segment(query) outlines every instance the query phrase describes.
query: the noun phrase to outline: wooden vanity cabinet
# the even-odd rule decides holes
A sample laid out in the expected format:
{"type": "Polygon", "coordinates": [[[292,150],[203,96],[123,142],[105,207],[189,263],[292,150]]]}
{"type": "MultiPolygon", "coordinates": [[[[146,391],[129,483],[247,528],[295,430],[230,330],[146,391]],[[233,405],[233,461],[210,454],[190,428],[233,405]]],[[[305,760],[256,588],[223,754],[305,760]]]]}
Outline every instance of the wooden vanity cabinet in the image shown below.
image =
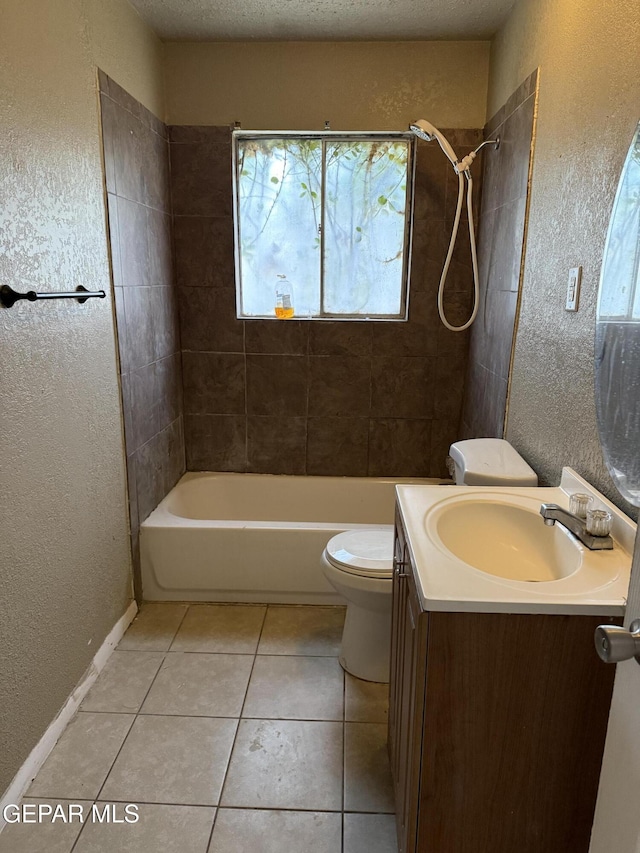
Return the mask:
{"type": "Polygon", "coordinates": [[[601,663],[594,650],[593,631],[601,622],[622,622],[605,613],[601,616],[444,612],[427,612],[422,608],[403,524],[397,513],[394,560],[389,729],[389,749],[396,801],[399,853],[587,853],[588,848],[613,685],[615,667],[601,663]]]}

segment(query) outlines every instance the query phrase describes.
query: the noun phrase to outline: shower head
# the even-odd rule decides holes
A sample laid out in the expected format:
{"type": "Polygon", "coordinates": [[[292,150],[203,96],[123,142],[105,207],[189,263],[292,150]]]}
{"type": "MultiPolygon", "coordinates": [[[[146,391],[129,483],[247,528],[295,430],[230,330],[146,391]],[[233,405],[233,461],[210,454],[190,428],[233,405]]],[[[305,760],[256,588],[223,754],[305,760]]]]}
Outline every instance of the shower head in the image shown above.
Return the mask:
{"type": "Polygon", "coordinates": [[[458,159],[450,144],[441,132],[433,125],[422,118],[411,123],[409,127],[414,134],[425,141],[430,142],[434,140],[438,141],[441,148],[454,167],[458,164],[458,159]]]}
{"type": "Polygon", "coordinates": [[[410,130],[420,138],[428,142],[432,141],[436,138],[438,131],[434,126],[425,120],[420,119],[411,124],[410,125],[410,130]]]}

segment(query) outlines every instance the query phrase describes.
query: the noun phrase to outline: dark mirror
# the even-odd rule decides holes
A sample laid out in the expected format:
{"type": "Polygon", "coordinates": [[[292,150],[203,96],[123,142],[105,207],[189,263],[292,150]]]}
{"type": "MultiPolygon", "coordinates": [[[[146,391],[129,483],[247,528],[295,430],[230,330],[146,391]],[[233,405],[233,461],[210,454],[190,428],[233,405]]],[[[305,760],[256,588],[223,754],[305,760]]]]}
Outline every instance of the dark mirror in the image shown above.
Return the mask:
{"type": "Polygon", "coordinates": [[[611,475],[622,496],[633,505],[640,506],[640,123],[630,147],[621,175],[609,226],[602,267],[597,311],[595,345],[596,401],[598,425],[604,456],[611,475]]]}

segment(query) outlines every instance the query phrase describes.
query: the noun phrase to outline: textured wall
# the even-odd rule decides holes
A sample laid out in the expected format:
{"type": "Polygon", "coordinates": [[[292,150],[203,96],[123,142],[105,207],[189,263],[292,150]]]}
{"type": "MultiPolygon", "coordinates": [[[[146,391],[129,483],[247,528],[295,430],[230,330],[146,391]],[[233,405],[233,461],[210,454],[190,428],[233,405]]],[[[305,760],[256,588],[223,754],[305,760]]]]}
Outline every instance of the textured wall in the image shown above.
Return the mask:
{"type": "Polygon", "coordinates": [[[493,43],[488,114],[493,114],[519,82],[536,67],[540,66],[539,106],[526,260],[508,415],[507,436],[540,474],[543,482],[558,483],[562,465],[571,465],[621,506],[622,502],[604,466],[596,426],[593,384],[594,321],[598,282],[608,222],[619,176],[640,112],[640,76],[638,72],[638,46],[640,42],[640,5],[625,6],[624,14],[614,5],[596,0],[584,0],[578,14],[573,0],[520,0],[493,43]],[[569,267],[583,265],[581,305],[577,314],[563,311],[569,267]]]}
{"type": "MultiPolygon", "coordinates": [[[[0,434],[0,506],[3,522],[0,564],[2,595],[0,621],[0,790],[4,790],[85,670],[94,653],[132,598],[123,452],[111,297],[80,305],[72,301],[24,304],[0,312],[0,347],[3,375],[0,391],[2,426],[0,434]]],[[[94,53],[100,48],[96,40],[110,34],[90,30],[85,4],[79,1],[0,0],[0,126],[0,280],[18,289],[67,290],[81,283],[91,289],[109,289],[109,282],[94,53]]],[[[123,54],[123,63],[134,77],[137,62],[123,54]]]]}
{"type": "MultiPolygon", "coordinates": [[[[364,322],[237,320],[235,309],[230,137],[229,128],[171,127],[172,196],[183,359],[186,452],[188,469],[347,476],[442,476],[449,443],[457,438],[469,335],[448,332],[437,319],[436,292],[457,195],[457,179],[437,145],[418,144],[413,258],[408,323],[364,322]]],[[[470,310],[471,258],[462,248],[455,258],[447,291],[447,310],[453,323],[463,322],[470,310]]],[[[479,144],[480,130],[454,130],[446,132],[457,151],[465,151],[479,144]]]]}
{"type": "Polygon", "coordinates": [[[169,146],[166,126],[100,70],[99,75],[102,126],[112,270],[114,288],[127,460],[129,507],[136,597],[142,597],[139,555],[139,526],[181,476],[185,469],[182,412],[182,390],[178,311],[174,275],[169,174],[169,146]]]}
{"type": "Polygon", "coordinates": [[[525,236],[526,216],[536,101],[537,72],[533,72],[510,96],[507,101],[485,126],[484,139],[500,139],[498,150],[488,146],[484,151],[483,188],[477,247],[479,263],[479,285],[480,293],[478,314],[472,328],[461,429],[463,438],[503,436],[513,339],[518,303],[525,236]]]}
{"type": "Polygon", "coordinates": [[[83,0],[87,18],[88,33],[92,48],[93,62],[147,108],[156,116],[164,119],[164,94],[163,75],[164,45],[149,27],[145,24],[136,10],[125,0],[83,0]]]}
{"type": "Polygon", "coordinates": [[[229,125],[238,119],[246,129],[320,129],[328,119],[335,130],[403,130],[417,117],[426,117],[438,127],[483,127],[485,120],[489,42],[438,42],[303,43],[289,42],[255,43],[167,43],[166,50],[167,123],[185,125],[229,125]]]}

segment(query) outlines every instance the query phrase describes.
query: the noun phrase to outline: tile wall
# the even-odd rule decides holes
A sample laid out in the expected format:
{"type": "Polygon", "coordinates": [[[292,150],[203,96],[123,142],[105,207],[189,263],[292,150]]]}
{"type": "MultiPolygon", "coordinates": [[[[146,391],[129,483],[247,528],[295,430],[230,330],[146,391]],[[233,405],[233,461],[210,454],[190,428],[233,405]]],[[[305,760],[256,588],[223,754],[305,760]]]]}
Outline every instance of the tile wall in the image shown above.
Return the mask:
{"type": "Polygon", "coordinates": [[[478,245],[481,296],[478,317],[472,328],[461,429],[463,437],[502,437],[504,429],[512,347],[518,308],[522,265],[525,247],[530,164],[533,146],[538,74],[537,69],[518,88],[485,127],[485,138],[501,137],[499,150],[486,149],[478,245]]]}
{"type": "MultiPolygon", "coordinates": [[[[176,282],[178,288],[183,375],[186,459],[188,470],[247,471],[264,473],[364,476],[442,476],[449,443],[458,438],[469,336],[449,332],[438,322],[436,292],[455,207],[458,180],[436,144],[418,143],[414,238],[409,317],[408,323],[361,322],[237,320],[235,310],[230,128],[176,126],[169,128],[176,282]]],[[[451,267],[446,303],[451,322],[460,323],[468,317],[472,281],[468,245],[462,240],[451,267]]],[[[481,140],[481,130],[446,131],[454,147],[465,153],[481,140]]]]}
{"type": "Polygon", "coordinates": [[[168,134],[165,125],[100,71],[99,78],[104,156],[113,283],[114,287],[129,490],[129,504],[136,593],[140,594],[138,538],[139,526],[185,471],[182,408],[182,384],[177,301],[173,267],[168,134]]]}

